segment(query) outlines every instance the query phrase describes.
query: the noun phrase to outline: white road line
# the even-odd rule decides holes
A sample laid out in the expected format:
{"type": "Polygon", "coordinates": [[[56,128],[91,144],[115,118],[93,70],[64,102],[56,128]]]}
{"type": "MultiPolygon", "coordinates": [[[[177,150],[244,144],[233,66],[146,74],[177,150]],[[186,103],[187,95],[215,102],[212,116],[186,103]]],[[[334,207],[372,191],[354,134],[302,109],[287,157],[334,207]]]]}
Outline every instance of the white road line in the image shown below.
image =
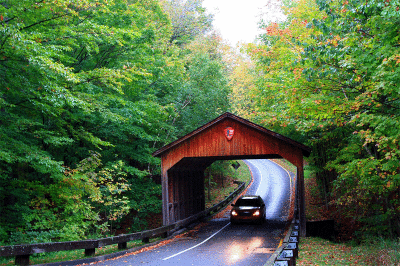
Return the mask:
{"type": "Polygon", "coordinates": [[[186,252],[199,246],[205,243],[220,232],[224,229],[231,224],[230,222],[218,231],[200,243],[192,247],[175,254],[165,258],[162,260],[167,260],[174,257],[186,252]]]}

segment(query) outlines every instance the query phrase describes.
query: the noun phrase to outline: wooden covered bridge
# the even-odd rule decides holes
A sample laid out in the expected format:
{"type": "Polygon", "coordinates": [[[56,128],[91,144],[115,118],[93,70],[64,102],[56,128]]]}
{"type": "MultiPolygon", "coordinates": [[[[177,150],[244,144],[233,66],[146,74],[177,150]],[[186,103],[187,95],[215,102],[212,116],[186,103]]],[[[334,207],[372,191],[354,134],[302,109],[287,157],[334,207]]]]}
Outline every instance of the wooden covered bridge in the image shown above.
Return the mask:
{"type": "Polygon", "coordinates": [[[298,206],[301,231],[305,233],[305,211],[304,188],[303,156],[310,156],[311,149],[304,145],[230,113],[225,113],[181,138],[165,146],[153,153],[153,156],[161,157],[161,162],[163,209],[163,225],[168,225],[197,213],[205,209],[204,176],[205,169],[217,160],[248,159],[261,159],[284,158],[297,167],[297,184],[298,206]]]}

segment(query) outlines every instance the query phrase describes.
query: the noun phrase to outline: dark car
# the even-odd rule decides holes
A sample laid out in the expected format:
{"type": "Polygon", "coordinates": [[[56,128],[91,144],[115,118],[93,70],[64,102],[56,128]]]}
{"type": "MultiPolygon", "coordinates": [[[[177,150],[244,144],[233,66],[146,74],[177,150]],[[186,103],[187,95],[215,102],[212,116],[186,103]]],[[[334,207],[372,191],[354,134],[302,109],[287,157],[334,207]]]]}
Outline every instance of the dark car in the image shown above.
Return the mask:
{"type": "Polygon", "coordinates": [[[265,203],[261,197],[256,195],[244,195],[237,200],[235,204],[232,204],[232,208],[230,218],[232,224],[243,221],[255,222],[262,223],[265,221],[266,211],[265,203]]]}

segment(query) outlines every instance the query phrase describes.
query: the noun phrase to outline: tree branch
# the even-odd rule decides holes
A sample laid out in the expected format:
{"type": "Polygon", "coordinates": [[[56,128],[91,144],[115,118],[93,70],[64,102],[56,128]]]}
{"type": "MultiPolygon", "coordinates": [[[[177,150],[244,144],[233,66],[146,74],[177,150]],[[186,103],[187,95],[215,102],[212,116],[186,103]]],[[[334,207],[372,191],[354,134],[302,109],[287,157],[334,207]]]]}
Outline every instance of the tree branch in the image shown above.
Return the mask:
{"type": "Polygon", "coordinates": [[[39,21],[28,26],[24,27],[20,29],[22,31],[30,28],[35,26],[49,21],[54,20],[67,16],[69,14],[62,14],[64,15],[57,16],[47,19],[40,21],[39,21]]]}

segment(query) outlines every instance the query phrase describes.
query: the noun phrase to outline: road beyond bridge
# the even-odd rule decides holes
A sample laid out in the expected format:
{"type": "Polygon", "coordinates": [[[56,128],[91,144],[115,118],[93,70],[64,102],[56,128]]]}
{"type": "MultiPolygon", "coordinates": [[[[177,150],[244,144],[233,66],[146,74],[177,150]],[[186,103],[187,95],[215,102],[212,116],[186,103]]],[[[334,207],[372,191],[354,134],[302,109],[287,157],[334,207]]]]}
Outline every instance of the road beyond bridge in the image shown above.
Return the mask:
{"type": "Polygon", "coordinates": [[[265,159],[284,158],[297,167],[297,204],[300,222],[301,236],[305,236],[306,221],[305,216],[304,183],[303,156],[309,157],[311,151],[309,147],[230,113],[225,113],[181,138],[165,146],[153,153],[153,156],[161,157],[161,164],[163,208],[163,225],[168,225],[191,216],[205,209],[204,181],[204,170],[217,160],[247,159],[265,159]]]}

